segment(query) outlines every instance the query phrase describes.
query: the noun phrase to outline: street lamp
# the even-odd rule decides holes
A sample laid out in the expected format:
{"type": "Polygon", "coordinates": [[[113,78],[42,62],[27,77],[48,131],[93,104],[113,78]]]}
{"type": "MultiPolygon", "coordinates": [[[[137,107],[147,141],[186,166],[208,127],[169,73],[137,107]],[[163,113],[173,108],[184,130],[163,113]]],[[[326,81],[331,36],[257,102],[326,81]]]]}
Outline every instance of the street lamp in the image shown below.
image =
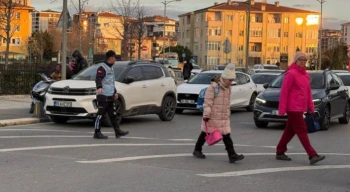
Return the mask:
{"type": "Polygon", "coordinates": [[[165,41],[165,36],[166,24],[165,26],[166,20],[166,8],[169,3],[181,1],[182,0],[173,0],[169,1],[165,0],[165,1],[161,3],[164,4],[164,19],[163,23],[164,21],[163,26],[163,61],[165,57],[165,45],[166,39],[165,41]]]}
{"type": "Polygon", "coordinates": [[[322,33],[323,33],[322,29],[323,17],[322,18],[323,12],[323,3],[327,2],[324,0],[317,0],[321,5],[321,9],[320,24],[319,43],[319,70],[321,69],[322,65],[322,33]]]}
{"type": "MultiPolygon", "coordinates": [[[[249,52],[249,48],[250,34],[250,21],[251,5],[251,0],[247,0],[246,3],[248,3],[248,6],[243,6],[247,8],[248,8],[247,13],[246,31],[246,59],[245,70],[248,71],[249,52]]],[[[230,5],[235,6],[240,6],[240,4],[238,3],[233,3],[230,5]]]]}

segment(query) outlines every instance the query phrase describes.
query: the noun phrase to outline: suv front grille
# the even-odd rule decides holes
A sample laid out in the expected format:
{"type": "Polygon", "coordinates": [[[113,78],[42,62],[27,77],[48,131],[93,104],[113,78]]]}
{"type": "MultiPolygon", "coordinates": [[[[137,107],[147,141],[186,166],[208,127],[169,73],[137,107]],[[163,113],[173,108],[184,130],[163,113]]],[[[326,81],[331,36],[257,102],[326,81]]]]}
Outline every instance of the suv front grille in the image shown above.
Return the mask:
{"type": "Polygon", "coordinates": [[[50,87],[49,93],[55,95],[95,95],[96,93],[96,89],[94,88],[81,89],[77,89],[69,88],[70,89],[64,88],[56,88],[52,87],[51,89],[50,87]]]}
{"type": "Polygon", "coordinates": [[[266,101],[266,103],[264,105],[267,107],[271,108],[278,109],[279,105],[279,102],[277,101],[266,101]]]}
{"type": "Polygon", "coordinates": [[[185,100],[194,100],[196,103],[198,99],[198,94],[185,94],[179,93],[178,96],[178,101],[185,100]]]}
{"type": "Polygon", "coordinates": [[[70,114],[74,115],[82,113],[89,113],[83,108],[67,107],[68,108],[61,107],[51,106],[47,106],[46,110],[54,114],[70,114]]]}

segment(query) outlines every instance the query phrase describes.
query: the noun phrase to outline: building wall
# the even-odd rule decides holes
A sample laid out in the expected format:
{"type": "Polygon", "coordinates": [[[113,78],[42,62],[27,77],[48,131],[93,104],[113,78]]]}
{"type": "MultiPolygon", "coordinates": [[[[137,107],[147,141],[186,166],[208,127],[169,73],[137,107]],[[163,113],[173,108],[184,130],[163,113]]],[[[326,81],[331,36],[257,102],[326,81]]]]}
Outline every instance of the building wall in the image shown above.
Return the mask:
{"type": "MultiPolygon", "coordinates": [[[[245,60],[246,19],[246,15],[245,11],[226,10],[221,10],[216,12],[204,11],[206,12],[198,12],[188,15],[180,16],[179,21],[180,44],[186,46],[191,47],[191,35],[193,35],[193,54],[198,64],[205,68],[210,68],[216,65],[226,63],[226,57],[228,62],[232,62],[242,67],[246,62],[245,60]],[[223,51],[223,43],[227,37],[232,44],[230,53],[226,55],[223,51]],[[191,16],[194,20],[194,24],[191,26],[191,16]]],[[[251,13],[251,21],[249,51],[250,58],[249,62],[251,65],[259,63],[275,63],[280,60],[281,53],[288,53],[288,65],[292,62],[297,47],[310,55],[314,52],[317,52],[318,36],[318,24],[310,25],[307,21],[307,16],[316,14],[298,13],[285,13],[275,14],[280,17],[280,23],[276,23],[273,19],[274,14],[266,12],[251,13]],[[296,22],[296,18],[302,18],[304,22],[297,24],[296,22]],[[254,20],[258,17],[258,21],[254,20]]]]}
{"type": "Polygon", "coordinates": [[[33,12],[32,15],[32,32],[41,31],[48,31],[52,29],[55,29],[60,17],[61,13],[51,12],[33,12]]]}
{"type": "Polygon", "coordinates": [[[345,23],[347,24],[343,24],[342,27],[342,35],[344,43],[347,43],[345,44],[350,45],[350,23],[345,23]]]}

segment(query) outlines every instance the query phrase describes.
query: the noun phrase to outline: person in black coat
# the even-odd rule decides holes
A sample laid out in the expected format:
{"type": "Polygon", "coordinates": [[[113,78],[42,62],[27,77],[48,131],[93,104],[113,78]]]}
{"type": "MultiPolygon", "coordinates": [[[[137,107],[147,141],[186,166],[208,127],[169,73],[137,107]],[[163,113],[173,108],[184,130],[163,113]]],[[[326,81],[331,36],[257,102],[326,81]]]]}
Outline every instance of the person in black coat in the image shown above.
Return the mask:
{"type": "Polygon", "coordinates": [[[72,54],[72,56],[75,60],[75,65],[73,71],[74,75],[78,73],[82,70],[88,67],[88,65],[87,61],[78,50],[75,50],[72,54]]]}
{"type": "Polygon", "coordinates": [[[188,80],[191,76],[191,72],[193,69],[193,65],[189,59],[188,59],[184,65],[183,68],[183,72],[184,80],[188,80]]]}

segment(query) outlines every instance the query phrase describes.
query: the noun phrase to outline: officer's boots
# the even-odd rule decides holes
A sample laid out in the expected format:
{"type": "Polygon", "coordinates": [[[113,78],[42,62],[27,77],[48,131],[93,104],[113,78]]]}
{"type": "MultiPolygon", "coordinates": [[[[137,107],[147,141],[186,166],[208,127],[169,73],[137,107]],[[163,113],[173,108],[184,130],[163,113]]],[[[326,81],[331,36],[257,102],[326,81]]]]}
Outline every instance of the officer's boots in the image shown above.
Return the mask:
{"type": "Polygon", "coordinates": [[[122,136],[127,136],[125,135],[129,134],[129,131],[124,131],[119,128],[120,127],[115,127],[114,130],[115,130],[115,134],[116,138],[118,138],[122,136]]]}

